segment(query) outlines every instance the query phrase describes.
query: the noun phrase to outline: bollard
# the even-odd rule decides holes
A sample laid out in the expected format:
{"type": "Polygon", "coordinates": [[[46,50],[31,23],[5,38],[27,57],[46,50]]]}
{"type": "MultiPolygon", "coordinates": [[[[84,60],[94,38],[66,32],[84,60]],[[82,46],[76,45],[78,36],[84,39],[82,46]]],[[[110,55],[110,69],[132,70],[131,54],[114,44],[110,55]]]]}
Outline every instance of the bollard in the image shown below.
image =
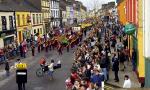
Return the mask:
{"type": "Polygon", "coordinates": [[[104,80],[103,82],[102,80],[101,85],[102,90],[104,90],[104,80]]]}

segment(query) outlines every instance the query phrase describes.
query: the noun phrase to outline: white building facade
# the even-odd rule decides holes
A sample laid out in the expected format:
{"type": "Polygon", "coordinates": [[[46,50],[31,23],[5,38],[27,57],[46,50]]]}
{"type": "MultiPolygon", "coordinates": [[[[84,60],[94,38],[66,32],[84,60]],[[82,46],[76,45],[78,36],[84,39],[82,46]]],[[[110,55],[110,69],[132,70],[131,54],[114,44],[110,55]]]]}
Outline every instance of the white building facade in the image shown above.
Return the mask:
{"type": "Polygon", "coordinates": [[[51,19],[52,17],[51,22],[51,27],[59,27],[60,25],[60,13],[59,0],[51,0],[50,3],[51,7],[50,5],[51,9],[50,7],[51,13],[51,19]]]}
{"type": "Polygon", "coordinates": [[[31,21],[32,29],[31,34],[34,35],[37,33],[39,33],[39,35],[43,35],[44,34],[44,30],[43,26],[44,28],[43,23],[43,14],[42,13],[34,12],[35,13],[31,13],[31,21]]]}
{"type": "Polygon", "coordinates": [[[11,44],[12,44],[12,41],[13,43],[16,37],[15,32],[16,34],[16,28],[15,21],[14,12],[0,12],[0,48],[4,48],[3,47],[8,45],[11,44]]]}
{"type": "Polygon", "coordinates": [[[150,88],[150,10],[149,12],[150,8],[150,0],[143,0],[143,34],[144,32],[143,38],[144,46],[143,50],[145,59],[145,86],[146,88],[150,88]]]}
{"type": "Polygon", "coordinates": [[[73,5],[69,5],[66,7],[67,13],[67,19],[68,25],[69,25],[73,24],[74,18],[74,12],[73,5]]]}

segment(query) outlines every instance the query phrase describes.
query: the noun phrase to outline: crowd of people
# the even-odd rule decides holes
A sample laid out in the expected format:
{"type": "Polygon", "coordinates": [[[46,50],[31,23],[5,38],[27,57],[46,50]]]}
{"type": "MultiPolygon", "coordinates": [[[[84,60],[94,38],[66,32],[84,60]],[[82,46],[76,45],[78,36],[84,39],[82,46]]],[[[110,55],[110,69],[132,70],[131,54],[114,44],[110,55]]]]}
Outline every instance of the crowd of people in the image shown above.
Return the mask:
{"type": "MultiPolygon", "coordinates": [[[[66,89],[69,90],[97,90],[102,87],[103,87],[103,83],[101,82],[107,82],[109,79],[109,72],[111,69],[114,73],[114,78],[115,82],[119,82],[119,78],[118,74],[119,70],[124,71],[126,68],[126,63],[124,62],[128,62],[130,61],[130,57],[128,45],[128,37],[123,31],[124,27],[121,24],[117,23],[112,24],[105,22],[101,22],[103,23],[98,23],[98,24],[91,27],[89,31],[88,29],[87,32],[89,32],[89,34],[78,46],[74,54],[75,54],[74,62],[72,65],[71,71],[71,75],[69,77],[66,81],[66,89]]],[[[133,70],[135,70],[135,64],[136,52],[133,48],[131,59],[133,66],[133,70]]],[[[128,74],[124,77],[128,80],[129,78],[128,74]]],[[[130,82],[130,86],[126,87],[125,86],[124,84],[124,88],[129,88],[131,87],[131,83],[130,82]]]]}
{"type": "Polygon", "coordinates": [[[4,47],[3,49],[0,49],[0,62],[2,62],[6,60],[7,59],[11,59],[18,55],[18,44],[14,42],[13,43],[5,46],[4,47]]]}

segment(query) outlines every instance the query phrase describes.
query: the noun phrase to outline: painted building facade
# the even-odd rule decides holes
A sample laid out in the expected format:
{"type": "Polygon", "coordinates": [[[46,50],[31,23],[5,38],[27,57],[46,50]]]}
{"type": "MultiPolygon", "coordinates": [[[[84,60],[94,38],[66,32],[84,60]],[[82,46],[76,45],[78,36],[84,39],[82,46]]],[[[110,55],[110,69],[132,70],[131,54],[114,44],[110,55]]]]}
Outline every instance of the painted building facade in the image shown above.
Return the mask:
{"type": "Polygon", "coordinates": [[[142,83],[144,83],[145,75],[145,65],[144,52],[143,53],[144,49],[143,51],[144,47],[144,41],[142,40],[144,40],[143,36],[144,38],[143,31],[143,25],[144,27],[143,22],[143,4],[142,0],[139,0],[138,3],[138,27],[137,38],[138,42],[137,40],[138,44],[138,60],[137,69],[137,73],[139,78],[139,82],[142,83]]]}
{"type": "Polygon", "coordinates": [[[62,29],[65,25],[66,27],[67,20],[66,13],[66,9],[67,1],[65,0],[59,2],[60,6],[59,4],[60,12],[60,27],[62,27],[62,29]]]}
{"type": "Polygon", "coordinates": [[[150,5],[150,0],[143,0],[143,20],[144,18],[143,23],[144,27],[143,25],[144,31],[143,32],[144,38],[143,36],[144,40],[143,38],[144,44],[144,49],[143,47],[144,52],[145,64],[145,87],[150,88],[150,29],[149,31],[150,27],[150,11],[149,13],[150,5]]]}
{"type": "Polygon", "coordinates": [[[51,11],[50,10],[51,6],[50,3],[51,5],[51,0],[25,0],[28,1],[29,4],[34,6],[35,8],[36,6],[36,10],[37,9],[41,12],[43,17],[42,16],[43,20],[42,22],[43,24],[43,29],[44,33],[47,33],[50,29],[50,23],[51,19],[50,21],[51,15],[51,11]],[[35,4],[35,2],[36,2],[36,3],[35,4]]]}
{"type": "Polygon", "coordinates": [[[51,22],[51,27],[55,26],[53,27],[59,27],[60,25],[60,6],[59,5],[60,1],[58,0],[51,0],[51,6],[50,11],[51,9],[51,15],[53,18],[53,20],[51,22]]]}
{"type": "Polygon", "coordinates": [[[67,24],[69,25],[73,24],[74,14],[73,6],[72,5],[68,5],[66,8],[67,12],[67,21],[68,23],[67,24]]]}
{"type": "Polygon", "coordinates": [[[17,37],[18,43],[20,43],[25,39],[26,39],[30,38],[32,26],[31,25],[31,17],[30,12],[21,12],[17,11],[19,12],[15,12],[16,23],[17,31],[17,37]]]}
{"type": "Polygon", "coordinates": [[[145,75],[145,67],[144,52],[143,53],[144,44],[143,39],[144,41],[143,35],[144,37],[143,32],[143,24],[144,26],[143,21],[143,4],[142,0],[117,0],[119,1],[117,2],[121,1],[120,2],[117,7],[118,7],[118,10],[119,18],[123,25],[125,25],[126,22],[128,22],[135,25],[136,27],[136,31],[134,35],[130,36],[129,37],[129,47],[131,51],[129,52],[132,52],[132,48],[134,48],[135,49],[137,53],[137,57],[135,61],[136,63],[136,72],[140,83],[144,83],[145,75]]]}
{"type": "Polygon", "coordinates": [[[8,45],[12,43],[12,41],[13,43],[16,37],[15,33],[16,33],[15,18],[14,14],[16,13],[9,11],[0,11],[0,48],[4,48],[3,47],[8,45]]]}
{"type": "Polygon", "coordinates": [[[118,10],[117,13],[118,11],[119,20],[124,26],[127,22],[126,17],[126,0],[124,0],[119,2],[118,1],[117,10],[118,10]]]}
{"type": "Polygon", "coordinates": [[[31,34],[34,35],[37,33],[39,33],[41,35],[45,34],[44,33],[43,24],[42,20],[43,22],[43,14],[39,12],[31,12],[31,21],[32,29],[31,34]]]}
{"type": "MultiPolygon", "coordinates": [[[[50,29],[50,20],[51,16],[50,12],[51,14],[50,7],[51,9],[50,5],[51,1],[50,3],[51,0],[42,0],[38,1],[41,2],[41,6],[38,6],[43,14],[42,17],[43,15],[43,21],[44,29],[44,33],[47,33],[50,29]]],[[[38,0],[34,1],[37,2],[37,1],[38,0]]],[[[35,4],[36,4],[36,3],[35,2],[35,4]]]]}

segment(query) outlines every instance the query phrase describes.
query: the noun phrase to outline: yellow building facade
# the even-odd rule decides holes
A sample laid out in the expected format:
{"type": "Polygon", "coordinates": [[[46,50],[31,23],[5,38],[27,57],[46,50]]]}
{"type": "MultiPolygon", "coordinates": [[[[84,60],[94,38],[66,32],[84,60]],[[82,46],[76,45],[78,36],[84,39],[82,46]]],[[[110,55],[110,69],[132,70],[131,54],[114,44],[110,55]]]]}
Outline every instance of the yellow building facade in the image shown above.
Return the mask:
{"type": "Polygon", "coordinates": [[[30,36],[31,32],[31,27],[32,29],[31,24],[30,16],[31,18],[30,12],[17,12],[15,13],[16,17],[16,20],[17,34],[18,43],[20,43],[25,39],[26,39],[30,36]]]}
{"type": "Polygon", "coordinates": [[[139,11],[138,16],[138,25],[139,23],[138,27],[139,25],[138,29],[137,38],[138,36],[137,40],[138,38],[138,73],[140,81],[141,82],[143,83],[144,82],[145,74],[145,65],[144,52],[143,53],[144,49],[143,51],[144,47],[143,34],[143,4],[142,0],[139,0],[138,3],[138,13],[139,11]]]}
{"type": "Polygon", "coordinates": [[[126,6],[126,0],[122,0],[119,4],[118,2],[117,10],[118,8],[119,21],[124,25],[125,25],[127,21],[126,18],[126,8],[125,10],[126,6]]]}
{"type": "Polygon", "coordinates": [[[87,15],[85,10],[81,8],[81,19],[84,20],[87,18],[87,15]]]}

